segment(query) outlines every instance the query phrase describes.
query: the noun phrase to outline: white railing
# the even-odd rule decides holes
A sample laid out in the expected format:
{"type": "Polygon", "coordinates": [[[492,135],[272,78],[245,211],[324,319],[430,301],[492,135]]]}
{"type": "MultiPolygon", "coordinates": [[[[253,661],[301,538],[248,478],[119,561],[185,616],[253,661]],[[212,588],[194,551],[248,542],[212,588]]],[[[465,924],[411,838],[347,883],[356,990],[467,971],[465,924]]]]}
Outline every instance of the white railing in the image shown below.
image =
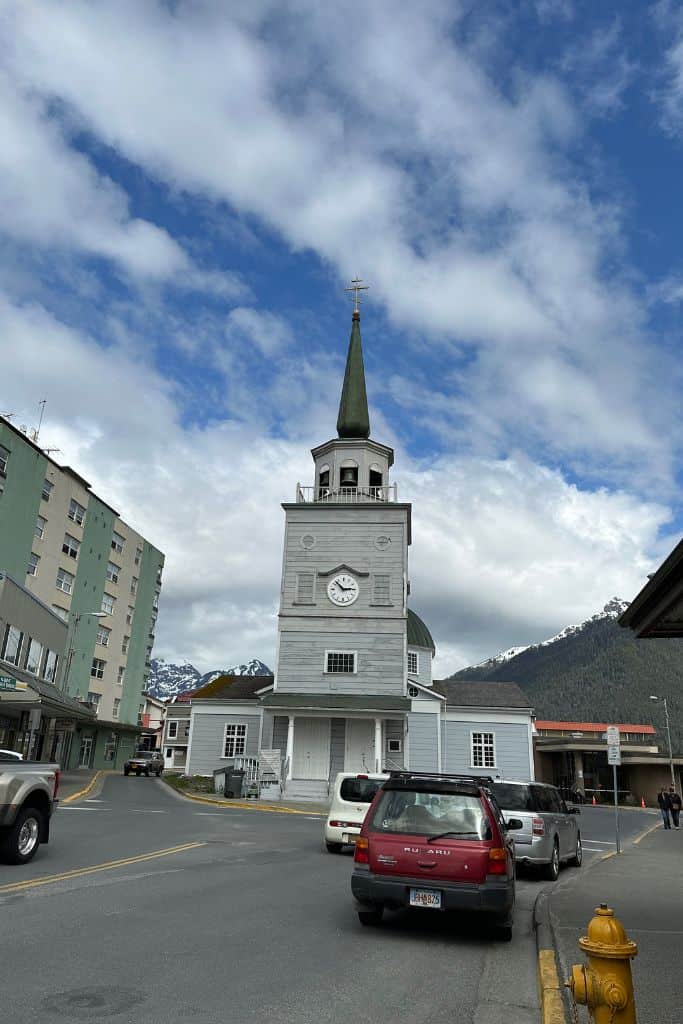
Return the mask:
{"type": "Polygon", "coordinates": [[[317,487],[296,485],[296,503],[318,503],[345,504],[394,502],[398,500],[396,483],[385,486],[351,487],[344,487],[334,490],[328,487],[317,487]]]}
{"type": "Polygon", "coordinates": [[[258,781],[258,773],[259,763],[258,758],[242,756],[238,756],[233,759],[233,765],[236,770],[244,770],[247,782],[252,783],[258,781]]]}

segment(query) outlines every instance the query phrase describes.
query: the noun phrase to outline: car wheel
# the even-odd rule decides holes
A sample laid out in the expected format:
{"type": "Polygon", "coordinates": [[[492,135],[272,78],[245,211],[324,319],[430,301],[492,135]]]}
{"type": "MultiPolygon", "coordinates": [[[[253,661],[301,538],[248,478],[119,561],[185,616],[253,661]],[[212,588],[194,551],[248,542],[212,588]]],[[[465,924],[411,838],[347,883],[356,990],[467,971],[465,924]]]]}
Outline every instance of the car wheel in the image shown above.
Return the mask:
{"type": "Polygon", "coordinates": [[[384,909],[382,905],[379,905],[371,909],[358,910],[358,918],[360,923],[365,926],[376,926],[381,923],[383,916],[384,909]]]}
{"type": "Polygon", "coordinates": [[[0,861],[11,864],[24,864],[31,860],[35,854],[40,844],[41,835],[43,831],[43,815],[37,808],[27,807],[19,811],[13,825],[8,828],[0,840],[0,861]]]}
{"type": "Polygon", "coordinates": [[[496,926],[495,935],[498,940],[502,942],[509,942],[512,940],[513,930],[512,923],[507,923],[496,926]]]}
{"type": "Polygon", "coordinates": [[[162,769],[158,769],[156,772],[156,775],[158,778],[161,777],[162,773],[162,769]]]}
{"type": "Polygon", "coordinates": [[[150,776],[150,772],[148,768],[144,773],[147,778],[151,777],[150,776]]]}
{"type": "Polygon", "coordinates": [[[136,770],[135,775],[136,773],[136,777],[140,777],[141,773],[139,770],[136,770]]]}
{"type": "Polygon", "coordinates": [[[582,861],[582,843],[580,833],[577,837],[577,839],[575,855],[569,859],[568,863],[572,866],[577,867],[581,867],[582,861]]]}
{"type": "Polygon", "coordinates": [[[557,839],[555,839],[550,862],[546,866],[544,874],[547,879],[551,881],[556,881],[559,875],[560,864],[559,847],[557,839]]]}
{"type": "Polygon", "coordinates": [[[326,841],[325,845],[328,853],[333,854],[339,854],[342,849],[342,843],[330,842],[326,841]]]}
{"type": "Polygon", "coordinates": [[[128,776],[130,773],[130,769],[126,768],[124,768],[123,772],[124,776],[128,776]]]}

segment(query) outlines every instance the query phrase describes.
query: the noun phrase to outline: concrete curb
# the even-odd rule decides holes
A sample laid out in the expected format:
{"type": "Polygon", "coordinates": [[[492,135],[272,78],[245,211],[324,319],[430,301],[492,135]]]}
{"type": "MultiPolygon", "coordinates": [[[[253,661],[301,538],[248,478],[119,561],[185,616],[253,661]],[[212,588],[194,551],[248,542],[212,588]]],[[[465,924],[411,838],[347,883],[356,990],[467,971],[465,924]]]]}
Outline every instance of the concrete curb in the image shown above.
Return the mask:
{"type": "Polygon", "coordinates": [[[279,806],[275,804],[262,805],[251,801],[231,801],[230,803],[220,800],[188,793],[173,787],[169,782],[164,783],[175,793],[182,798],[222,808],[226,810],[237,809],[250,811],[304,816],[308,818],[315,817],[323,819],[327,816],[323,813],[296,809],[279,806]]]}
{"type": "Polygon", "coordinates": [[[62,804],[72,803],[90,794],[94,788],[96,784],[105,773],[104,770],[98,770],[87,785],[82,789],[60,800],[62,804]]]}
{"type": "Polygon", "coordinates": [[[632,840],[632,845],[637,845],[646,837],[653,832],[660,828],[663,828],[663,821],[659,821],[654,825],[642,832],[637,837],[632,840]]]}
{"type": "Polygon", "coordinates": [[[538,982],[542,1024],[568,1024],[563,995],[563,988],[558,971],[556,949],[550,916],[549,900],[552,890],[546,889],[541,891],[535,901],[533,915],[533,923],[536,941],[538,960],[538,982]]]}

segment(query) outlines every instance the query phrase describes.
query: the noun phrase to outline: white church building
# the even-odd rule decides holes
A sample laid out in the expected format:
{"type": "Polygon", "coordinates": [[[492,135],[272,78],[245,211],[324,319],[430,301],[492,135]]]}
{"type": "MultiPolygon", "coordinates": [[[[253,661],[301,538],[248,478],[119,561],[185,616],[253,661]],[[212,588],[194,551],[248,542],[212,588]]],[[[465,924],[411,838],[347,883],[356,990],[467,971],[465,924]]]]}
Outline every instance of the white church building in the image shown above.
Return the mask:
{"type": "Polygon", "coordinates": [[[522,691],[513,683],[432,680],[434,642],[427,626],[408,605],[410,590],[411,503],[401,500],[392,477],[393,449],[371,438],[360,330],[360,314],[355,308],[337,422],[337,436],[312,449],[313,483],[294,487],[294,500],[284,503],[285,524],[276,677],[220,677],[174,708],[174,719],[184,714],[189,719],[182,762],[184,773],[208,775],[232,765],[244,766],[252,776],[275,779],[267,788],[268,799],[323,800],[337,772],[409,768],[421,771],[475,772],[517,779],[533,778],[532,709],[522,691]]]}

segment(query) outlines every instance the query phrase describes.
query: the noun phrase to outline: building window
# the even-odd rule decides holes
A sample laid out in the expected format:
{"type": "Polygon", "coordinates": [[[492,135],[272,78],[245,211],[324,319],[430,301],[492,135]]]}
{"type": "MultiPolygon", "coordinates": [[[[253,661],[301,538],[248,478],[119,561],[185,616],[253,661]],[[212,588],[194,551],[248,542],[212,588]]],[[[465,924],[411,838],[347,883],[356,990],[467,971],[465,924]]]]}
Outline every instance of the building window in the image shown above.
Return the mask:
{"type": "Polygon", "coordinates": [[[130,593],[136,595],[138,582],[138,578],[133,576],[131,580],[130,593]]]}
{"type": "Polygon", "coordinates": [[[96,643],[103,646],[108,646],[111,632],[111,629],[100,625],[97,629],[96,639],[96,643]]]}
{"type": "Polygon", "coordinates": [[[72,498],[69,505],[68,518],[78,525],[82,526],[85,518],[86,508],[72,498]]]}
{"type": "Polygon", "coordinates": [[[178,722],[176,721],[170,721],[168,724],[168,728],[167,737],[170,738],[177,738],[178,722]]]}
{"type": "Polygon", "coordinates": [[[11,664],[19,666],[23,639],[23,633],[16,627],[8,625],[5,631],[2,652],[2,659],[11,664]]]}
{"type": "Polygon", "coordinates": [[[0,444],[0,475],[4,477],[6,474],[8,462],[10,454],[10,450],[0,444]]]}
{"type": "Polygon", "coordinates": [[[356,672],[356,652],[340,651],[325,651],[325,672],[330,673],[338,673],[351,674],[356,672]]]}
{"type": "Polygon", "coordinates": [[[416,686],[410,685],[412,686],[408,686],[408,695],[412,698],[418,698],[420,691],[416,686]]]}
{"type": "Polygon", "coordinates": [[[65,532],[64,540],[62,546],[62,552],[75,559],[78,555],[80,546],[80,541],[69,534],[65,532]]]}
{"type": "Polygon", "coordinates": [[[136,549],[135,557],[134,561],[136,566],[140,565],[142,557],[143,549],[140,545],[136,549]]]}
{"type": "Polygon", "coordinates": [[[112,715],[113,719],[119,719],[119,714],[120,704],[121,702],[120,698],[114,698],[112,715]]]}
{"type": "Polygon", "coordinates": [[[122,648],[121,646],[122,653],[126,654],[128,651],[130,639],[130,636],[124,634],[122,641],[122,648]]]}
{"type": "Polygon", "coordinates": [[[118,553],[122,553],[124,548],[125,538],[121,535],[115,532],[113,532],[111,543],[111,549],[118,553]]]}
{"type": "Polygon", "coordinates": [[[153,603],[152,607],[154,612],[158,612],[159,608],[159,600],[160,594],[159,592],[155,592],[153,600],[153,603]]]}
{"type": "Polygon", "coordinates": [[[227,723],[225,727],[223,750],[223,757],[230,758],[244,755],[246,748],[247,726],[246,724],[237,723],[233,724],[227,723]]]}
{"type": "Polygon", "coordinates": [[[46,653],[45,666],[43,675],[46,680],[50,682],[54,682],[56,678],[58,659],[57,653],[48,649],[46,653]]]}
{"type": "Polygon", "coordinates": [[[399,738],[390,738],[388,741],[388,753],[401,753],[402,749],[402,740],[399,738]]]}
{"type": "Polygon", "coordinates": [[[36,576],[38,572],[38,567],[40,560],[40,556],[39,556],[33,552],[31,552],[27,569],[27,574],[31,576],[36,576]]]}
{"type": "Polygon", "coordinates": [[[419,661],[417,652],[409,651],[407,656],[408,658],[408,671],[410,674],[417,675],[419,672],[419,661]]]}
{"type": "Polygon", "coordinates": [[[43,539],[47,520],[45,517],[38,515],[36,521],[34,532],[35,537],[39,539],[43,539]]]}
{"type": "Polygon", "coordinates": [[[28,650],[26,658],[26,671],[34,675],[38,675],[43,657],[43,645],[38,641],[33,638],[29,640],[28,650]]]}
{"type": "Polygon", "coordinates": [[[386,574],[382,574],[373,576],[373,604],[380,605],[391,605],[390,580],[390,576],[386,574]]]}
{"type": "Polygon", "coordinates": [[[119,666],[118,668],[117,685],[123,685],[125,674],[125,666],[119,666]]]}
{"type": "Polygon", "coordinates": [[[103,679],[106,661],[97,658],[93,658],[90,673],[91,677],[99,679],[103,679]]]}
{"type": "Polygon", "coordinates": [[[128,606],[126,617],[126,624],[131,625],[133,620],[134,608],[133,606],[128,606]]]}
{"type": "Polygon", "coordinates": [[[121,570],[119,566],[112,562],[108,562],[106,570],[106,578],[108,581],[116,584],[119,580],[119,575],[121,570]]]}
{"type": "Polygon", "coordinates": [[[56,587],[67,594],[71,594],[75,576],[60,567],[57,574],[56,587]]]}
{"type": "Polygon", "coordinates": [[[103,595],[101,605],[101,611],[102,611],[113,616],[114,612],[116,598],[110,595],[105,592],[103,595]]]}
{"type": "Polygon", "coordinates": [[[45,478],[43,482],[41,497],[46,502],[50,501],[50,496],[54,486],[52,482],[45,478]]]}
{"type": "Polygon", "coordinates": [[[472,767],[479,768],[496,768],[494,734],[486,732],[473,732],[471,735],[472,757],[472,767]]]}
{"type": "Polygon", "coordinates": [[[98,713],[102,695],[93,691],[89,691],[87,695],[87,699],[89,703],[93,706],[96,713],[98,713]]]}
{"type": "Polygon", "coordinates": [[[64,621],[68,621],[69,614],[68,610],[63,608],[60,606],[53,604],[51,607],[52,611],[60,618],[64,621]]]}
{"type": "Polygon", "coordinates": [[[301,604],[313,604],[314,600],[314,572],[299,572],[296,577],[296,603],[301,604]]]}

